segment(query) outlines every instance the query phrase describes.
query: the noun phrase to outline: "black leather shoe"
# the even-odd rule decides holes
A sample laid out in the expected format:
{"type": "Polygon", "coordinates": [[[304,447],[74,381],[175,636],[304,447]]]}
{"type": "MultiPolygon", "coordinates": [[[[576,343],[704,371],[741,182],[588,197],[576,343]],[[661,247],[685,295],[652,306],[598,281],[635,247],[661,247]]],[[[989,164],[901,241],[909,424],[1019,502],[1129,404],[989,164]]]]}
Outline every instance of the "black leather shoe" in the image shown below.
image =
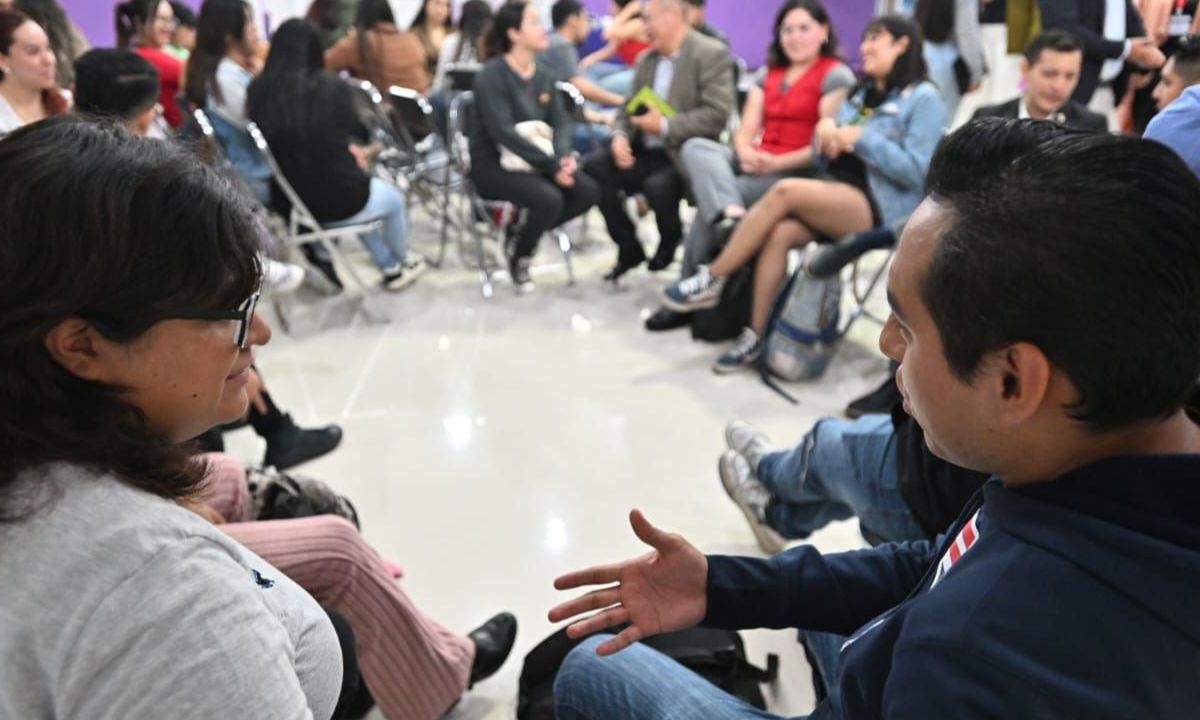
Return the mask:
{"type": "Polygon", "coordinates": [[[648,264],[648,269],[653,272],[657,272],[667,269],[674,261],[676,250],[679,244],[678,240],[671,242],[661,241],[653,257],[648,264]]]}
{"type": "Polygon", "coordinates": [[[613,283],[615,284],[623,275],[641,265],[645,260],[645,254],[639,250],[638,256],[634,257],[619,256],[617,264],[607,273],[603,277],[604,281],[613,283]]]}
{"type": "Polygon", "coordinates": [[[339,425],[331,425],[320,428],[306,429],[298,427],[292,420],[290,415],[284,414],[284,425],[269,437],[265,438],[267,442],[267,449],[263,464],[280,470],[284,470],[327,454],[340,445],[343,433],[339,425]]]}
{"type": "Polygon", "coordinates": [[[894,371],[879,387],[867,394],[851,402],[845,409],[845,415],[854,420],[866,414],[889,414],[895,405],[903,400],[902,399],[895,381],[894,371]]]}
{"type": "Polygon", "coordinates": [[[467,635],[475,646],[475,654],[469,678],[469,687],[495,674],[503,665],[513,648],[517,631],[517,619],[510,613],[503,611],[467,635]]]}
{"type": "Polygon", "coordinates": [[[691,322],[692,315],[688,314],[676,312],[665,307],[661,307],[646,319],[644,323],[646,330],[653,332],[662,332],[689,326],[691,322]]]}

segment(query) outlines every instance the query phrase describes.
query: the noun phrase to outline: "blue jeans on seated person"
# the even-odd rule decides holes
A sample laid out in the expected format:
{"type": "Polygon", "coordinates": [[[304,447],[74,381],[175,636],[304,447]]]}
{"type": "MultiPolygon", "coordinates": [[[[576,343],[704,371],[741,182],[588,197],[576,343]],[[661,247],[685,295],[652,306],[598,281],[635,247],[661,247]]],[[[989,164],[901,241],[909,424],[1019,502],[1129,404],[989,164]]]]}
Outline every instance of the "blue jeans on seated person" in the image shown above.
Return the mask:
{"type": "MultiPolygon", "coordinates": [[[[820,420],[794,449],[768,454],[760,460],[756,475],[773,495],[765,511],[768,524],[787,538],[803,538],[832,521],[858,517],[862,526],[889,543],[925,539],[925,534],[913,517],[899,489],[893,424],[890,415],[874,414],[853,421],[831,418],[820,420]]],[[[800,635],[828,690],[836,693],[840,647],[846,638],[831,634],[802,631],[800,635]]]]}
{"type": "Polygon", "coordinates": [[[606,717],[616,720],[781,720],[781,716],[762,711],[723,691],[674,660],[639,642],[612,656],[602,658],[596,655],[596,647],[611,635],[599,635],[585,640],[568,655],[560,669],[555,682],[554,690],[557,720],[599,720],[606,717]]]}
{"type": "Polygon", "coordinates": [[[393,271],[398,269],[407,255],[406,226],[406,201],[397,187],[377,177],[372,177],[370,183],[370,192],[366,205],[355,215],[329,225],[348,225],[378,219],[384,220],[382,230],[368,233],[362,236],[362,241],[376,266],[382,271],[393,271]]]}

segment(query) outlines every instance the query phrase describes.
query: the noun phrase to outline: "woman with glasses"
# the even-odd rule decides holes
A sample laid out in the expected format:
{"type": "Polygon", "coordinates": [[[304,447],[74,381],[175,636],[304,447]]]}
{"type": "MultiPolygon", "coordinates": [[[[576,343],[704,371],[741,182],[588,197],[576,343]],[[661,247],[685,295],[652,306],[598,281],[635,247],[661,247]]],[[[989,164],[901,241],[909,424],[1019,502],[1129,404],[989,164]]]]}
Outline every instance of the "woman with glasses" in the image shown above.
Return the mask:
{"type": "Polygon", "coordinates": [[[0,9],[0,137],[26,124],[66,112],[69,108],[69,96],[56,85],[56,59],[47,36],[43,29],[22,12],[11,9],[0,9]]]}
{"type": "Polygon", "coordinates": [[[171,145],[63,116],[20,129],[0,143],[0,176],[23,178],[0,188],[0,367],[0,616],[22,620],[0,624],[0,717],[154,717],[181,712],[200,717],[330,718],[338,698],[343,665],[337,637],[323,609],[288,577],[181,505],[199,492],[206,467],[194,458],[186,439],[243,415],[254,348],[269,341],[270,329],[254,311],[261,275],[248,206],[215,173],[171,145]]]}
{"type": "Polygon", "coordinates": [[[184,84],[184,63],[165,49],[172,42],[177,23],[169,0],[127,0],[116,5],[115,13],[118,48],[130,48],[149,61],[158,71],[161,86],[159,103],[163,108],[164,117],[170,127],[178,128],[183,120],[183,113],[178,103],[178,96],[184,84]]]}

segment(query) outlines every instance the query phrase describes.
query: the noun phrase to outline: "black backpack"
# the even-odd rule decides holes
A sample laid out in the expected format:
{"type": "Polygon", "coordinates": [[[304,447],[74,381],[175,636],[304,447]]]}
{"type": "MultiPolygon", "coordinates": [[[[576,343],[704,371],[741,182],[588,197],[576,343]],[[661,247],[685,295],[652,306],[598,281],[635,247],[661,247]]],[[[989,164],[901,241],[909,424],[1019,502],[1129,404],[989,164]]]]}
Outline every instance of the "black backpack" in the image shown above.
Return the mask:
{"type": "Polygon", "coordinates": [[[715,307],[693,313],[691,331],[693,339],[709,342],[722,342],[737,338],[748,325],[751,312],[754,280],[753,263],[748,263],[730,276],[723,289],[719,302],[715,307]]]}
{"type": "MultiPolygon", "coordinates": [[[[744,700],[758,709],[765,709],[765,702],[759,684],[774,681],[778,673],[778,656],[768,655],[767,670],[756,667],[747,660],[742,639],[736,631],[701,628],[654,636],[641,642],[676,660],[723,690],[744,700]]],[[[517,720],[555,720],[554,682],[559,669],[568,653],[585,638],[572,640],[563,629],[551,635],[526,655],[519,683],[517,720]]]]}

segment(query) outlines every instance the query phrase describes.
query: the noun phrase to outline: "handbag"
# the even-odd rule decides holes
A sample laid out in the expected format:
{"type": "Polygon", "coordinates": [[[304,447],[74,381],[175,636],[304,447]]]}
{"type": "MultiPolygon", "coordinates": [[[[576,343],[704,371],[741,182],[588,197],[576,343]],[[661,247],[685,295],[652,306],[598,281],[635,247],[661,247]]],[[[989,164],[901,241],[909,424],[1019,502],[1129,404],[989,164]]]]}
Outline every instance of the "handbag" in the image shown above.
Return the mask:
{"type": "MultiPolygon", "coordinates": [[[[553,130],[548,124],[540,120],[531,120],[515,123],[514,129],[521,137],[536,147],[548,156],[554,157],[553,130]]],[[[512,172],[534,172],[533,167],[523,158],[502,144],[500,150],[500,164],[504,170],[512,172]]]]}

